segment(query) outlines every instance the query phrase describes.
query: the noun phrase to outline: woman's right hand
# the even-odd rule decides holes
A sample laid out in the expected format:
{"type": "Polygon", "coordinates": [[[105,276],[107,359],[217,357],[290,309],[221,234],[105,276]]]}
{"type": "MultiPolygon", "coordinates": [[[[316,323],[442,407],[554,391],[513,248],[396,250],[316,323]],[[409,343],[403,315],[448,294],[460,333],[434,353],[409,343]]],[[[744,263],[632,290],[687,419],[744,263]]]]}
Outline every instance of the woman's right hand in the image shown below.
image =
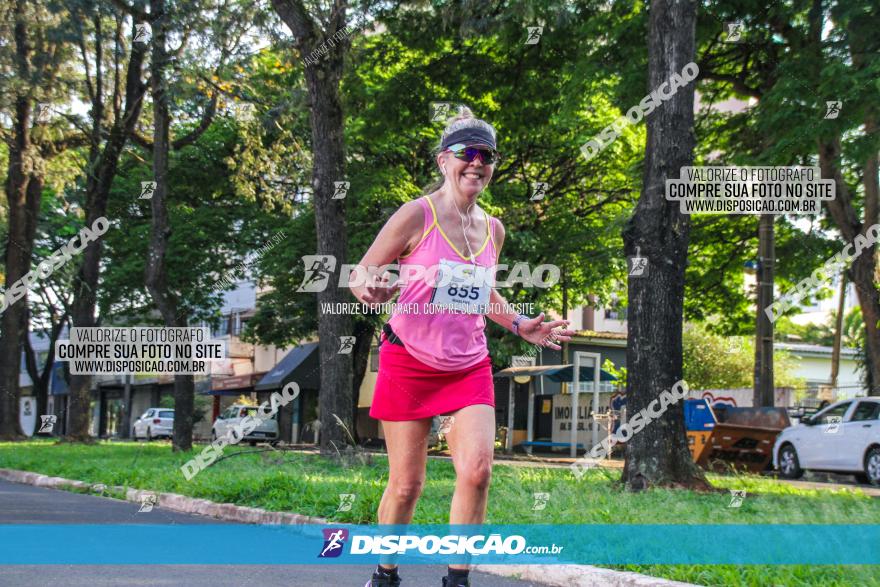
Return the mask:
{"type": "Polygon", "coordinates": [[[363,302],[373,304],[380,304],[389,301],[394,295],[399,288],[399,281],[391,282],[396,276],[386,270],[381,276],[370,274],[367,279],[365,284],[361,290],[359,297],[363,302]]]}

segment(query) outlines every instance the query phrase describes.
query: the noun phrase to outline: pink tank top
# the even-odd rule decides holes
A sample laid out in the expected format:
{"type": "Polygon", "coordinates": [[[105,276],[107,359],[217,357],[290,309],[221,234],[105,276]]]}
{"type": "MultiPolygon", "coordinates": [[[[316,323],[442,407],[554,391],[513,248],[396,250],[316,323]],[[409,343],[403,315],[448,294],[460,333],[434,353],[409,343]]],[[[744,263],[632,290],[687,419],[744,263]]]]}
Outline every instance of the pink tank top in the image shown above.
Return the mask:
{"type": "MultiPolygon", "coordinates": [[[[393,311],[389,322],[395,334],[400,338],[408,352],[419,361],[438,370],[455,371],[469,367],[482,361],[488,354],[485,332],[486,320],[482,314],[469,314],[443,309],[429,310],[435,283],[429,276],[432,271],[426,271],[426,276],[409,280],[401,289],[397,302],[401,306],[416,310],[403,313],[393,311]]],[[[411,253],[398,259],[402,275],[407,265],[418,265],[427,268],[437,266],[443,259],[457,263],[470,263],[470,258],[456,249],[440,227],[434,206],[429,197],[425,196],[419,199],[425,213],[425,226],[422,237],[411,253]]],[[[497,262],[497,251],[494,237],[496,220],[486,215],[488,231],[484,241],[476,244],[472,243],[475,265],[492,268],[497,262]]]]}

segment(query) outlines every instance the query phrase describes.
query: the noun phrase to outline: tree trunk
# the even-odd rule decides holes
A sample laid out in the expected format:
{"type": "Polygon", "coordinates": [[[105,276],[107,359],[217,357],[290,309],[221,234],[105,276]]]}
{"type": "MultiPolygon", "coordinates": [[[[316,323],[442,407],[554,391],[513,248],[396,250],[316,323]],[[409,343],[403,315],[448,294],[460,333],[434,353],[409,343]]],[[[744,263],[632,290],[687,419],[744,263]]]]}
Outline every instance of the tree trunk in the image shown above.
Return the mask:
{"type": "Polygon", "coordinates": [[[835,327],[832,351],[832,359],[830,379],[830,386],[833,397],[837,397],[837,391],[840,360],[840,355],[845,308],[847,278],[846,277],[846,272],[841,272],[840,281],[840,288],[837,314],[835,318],[835,327]]]}
{"type": "MultiPolygon", "coordinates": [[[[827,208],[846,243],[851,244],[858,235],[865,235],[867,229],[877,222],[878,194],[875,186],[870,185],[869,172],[873,162],[869,159],[865,171],[865,208],[865,223],[860,222],[851,200],[849,189],[843,178],[838,165],[840,154],[840,140],[838,135],[819,143],[819,162],[823,179],[834,179],[836,187],[836,200],[826,201],[827,208]]],[[[877,324],[880,320],[880,295],[874,281],[876,266],[876,244],[871,244],[863,249],[860,255],[856,257],[847,271],[848,278],[854,284],[865,326],[865,352],[868,365],[866,376],[866,386],[869,395],[880,395],[880,391],[877,387],[880,382],[880,329],[877,324]]],[[[876,182],[877,167],[874,162],[874,182],[876,182]]]]}
{"type": "MultiPolygon", "coordinates": [[[[861,260],[857,270],[861,276],[861,286],[857,286],[860,303],[867,330],[869,321],[873,334],[871,340],[871,352],[865,352],[869,363],[866,373],[866,387],[869,395],[880,396],[880,295],[877,288],[877,248],[876,243],[869,249],[865,251],[853,265],[853,270],[856,271],[856,265],[861,260]],[[870,306],[870,321],[864,306],[870,306]]],[[[865,197],[865,224],[867,228],[879,222],[878,211],[880,203],[880,160],[876,151],[869,154],[865,163],[863,182],[865,197]]],[[[865,121],[865,134],[872,137],[880,129],[873,114],[869,114],[865,121]]]]}
{"type": "MultiPolygon", "coordinates": [[[[346,258],[347,242],[344,199],[333,200],[334,182],[345,180],[344,135],[344,121],[339,86],[349,42],[345,37],[335,42],[317,62],[306,66],[304,73],[309,96],[313,162],[312,176],[317,236],[317,253],[336,258],[336,266],[327,288],[317,294],[319,309],[324,303],[333,304],[347,301],[346,289],[337,287],[340,266],[346,258]]],[[[345,428],[354,429],[352,390],[352,358],[350,354],[339,354],[340,337],[352,334],[352,318],[343,314],[318,314],[321,370],[321,388],[319,394],[319,411],[321,423],[320,446],[322,454],[334,454],[349,442],[345,428]]],[[[309,56],[329,38],[345,27],[346,1],[334,2],[326,31],[322,31],[315,18],[309,15],[301,3],[293,0],[273,0],[273,7],[295,36],[295,44],[301,56],[309,56]]]]}
{"type": "Polygon", "coordinates": [[[46,359],[42,371],[38,370],[37,358],[27,335],[23,339],[23,348],[25,355],[25,364],[28,373],[33,382],[33,393],[36,400],[38,415],[48,415],[48,394],[55,354],[55,343],[58,339],[68,319],[67,314],[62,314],[57,321],[53,321],[49,335],[49,346],[46,359]]]}
{"type": "Polygon", "coordinates": [[[370,356],[375,330],[373,323],[367,319],[354,319],[354,334],[356,340],[352,355],[353,370],[352,385],[352,411],[354,422],[351,431],[355,444],[360,441],[357,431],[357,415],[360,387],[369,364],[370,356]]]}
{"type": "MultiPolygon", "coordinates": [[[[23,171],[33,164],[27,160],[34,155],[34,150],[30,144],[28,131],[29,103],[24,110],[17,108],[17,119],[24,124],[16,124],[16,148],[10,151],[7,189],[9,224],[5,260],[6,292],[30,270],[34,237],[43,184],[42,179],[23,171]]],[[[20,392],[19,379],[23,345],[28,333],[28,294],[25,286],[22,297],[8,306],[2,314],[2,332],[0,336],[0,408],[0,438],[11,440],[19,438],[23,435],[18,417],[20,392]]]]}
{"type": "MultiPolygon", "coordinates": [[[[13,32],[15,47],[14,67],[24,88],[15,91],[12,138],[9,146],[6,191],[8,210],[8,230],[5,254],[5,296],[14,293],[11,287],[29,272],[42,188],[42,174],[44,170],[37,147],[32,143],[31,132],[33,89],[27,84],[32,78],[31,62],[33,50],[25,1],[18,0],[12,10],[15,21],[13,32]]],[[[23,437],[19,419],[19,377],[23,337],[27,335],[28,326],[27,283],[20,298],[15,302],[9,297],[1,303],[0,329],[0,439],[12,440],[23,437]]]]}
{"type": "MultiPolygon", "coordinates": [[[[0,399],[2,403],[0,410],[0,438],[10,440],[18,439],[23,435],[18,418],[20,392],[19,381],[22,347],[22,343],[28,332],[28,300],[26,291],[18,301],[10,304],[2,314],[2,333],[0,333],[0,399]]],[[[18,178],[11,180],[7,195],[16,197],[16,202],[9,196],[9,230],[6,249],[6,291],[29,271],[34,239],[27,239],[28,211],[28,200],[32,197],[32,193],[38,191],[32,187],[38,185],[34,177],[24,179],[24,202],[20,198],[21,191],[18,178]]]]}
{"type": "Polygon", "coordinates": [[[865,356],[868,364],[865,375],[865,385],[868,395],[873,396],[880,395],[880,336],[880,329],[878,325],[880,321],[880,296],[874,281],[876,246],[872,245],[863,251],[861,255],[856,258],[848,271],[849,278],[854,283],[865,326],[865,356]]]}
{"type": "MultiPolygon", "coordinates": [[[[106,214],[110,190],[116,173],[120,155],[138,120],[147,86],[141,78],[146,45],[132,42],[129,62],[126,72],[124,109],[114,121],[103,149],[99,147],[101,139],[101,126],[93,127],[88,168],[94,171],[86,176],[85,213],[87,226],[92,226],[95,220],[106,214]]],[[[73,284],[74,300],[72,305],[71,322],[74,327],[95,327],[96,294],[98,286],[103,243],[104,238],[100,237],[83,250],[81,263],[73,284]]],[[[89,415],[91,376],[70,374],[68,409],[69,424],[66,440],[89,442],[89,415]]],[[[94,121],[99,113],[103,112],[102,96],[96,94],[91,115],[94,121]]]]}
{"type": "MultiPolygon", "coordinates": [[[[844,179],[840,169],[841,146],[840,132],[835,130],[835,134],[820,139],[818,148],[820,168],[824,179],[834,179],[836,187],[836,198],[825,203],[834,222],[847,244],[852,244],[858,234],[865,235],[867,230],[877,222],[880,209],[880,190],[878,186],[878,159],[876,150],[870,153],[866,161],[863,176],[864,188],[863,219],[858,218],[857,207],[853,205],[849,188],[844,179]]],[[[864,381],[868,395],[880,395],[880,327],[880,296],[874,279],[877,267],[876,257],[877,245],[872,243],[856,257],[846,275],[854,284],[865,326],[865,358],[867,363],[864,381]]],[[[849,48],[853,65],[858,71],[863,69],[871,62],[865,58],[877,51],[876,27],[871,18],[851,18],[847,24],[849,48]]],[[[820,9],[811,11],[810,48],[817,64],[821,64],[823,57],[821,31],[824,24],[822,19],[821,4],[817,2],[820,9]]],[[[870,137],[878,131],[876,101],[865,104],[864,113],[865,136],[870,137]]]]}
{"type": "Polygon", "coordinates": [[[755,407],[771,407],[775,404],[773,369],[773,325],[764,309],[773,304],[774,284],[774,265],[775,261],[774,246],[774,215],[764,214],[759,217],[759,260],[757,274],[756,334],[753,402],[755,407]]]}
{"type": "MultiPolygon", "coordinates": [[[[153,17],[152,25],[151,92],[153,100],[153,179],[156,183],[151,202],[152,215],[151,224],[151,237],[146,268],[145,283],[167,327],[187,327],[186,316],[179,316],[179,303],[168,287],[166,257],[172,230],[169,222],[167,205],[170,138],[169,96],[166,69],[170,63],[166,48],[168,18],[164,0],[151,0],[150,12],[153,17]]],[[[194,398],[194,379],[192,375],[179,374],[174,376],[174,396],[175,406],[172,451],[186,451],[192,449],[194,398]]]]}
{"type": "MultiPolygon", "coordinates": [[[[318,255],[331,255],[337,259],[337,268],[327,288],[317,294],[319,307],[332,306],[346,301],[345,290],[336,286],[338,281],[338,267],[346,257],[347,245],[344,199],[332,200],[335,182],[344,180],[343,119],[338,90],[338,75],[324,77],[318,74],[319,64],[307,69],[307,79],[312,106],[313,181],[318,255]]],[[[319,315],[318,331],[320,344],[321,384],[319,399],[321,423],[321,453],[332,453],[349,443],[348,438],[336,417],[349,429],[353,429],[352,397],[352,363],[350,354],[339,354],[340,337],[352,334],[351,318],[344,314],[323,314],[319,315]]]]}
{"type": "MultiPolygon", "coordinates": [[[[665,179],[679,179],[680,167],[692,165],[695,140],[693,125],[694,86],[692,81],[647,117],[647,139],[643,189],[634,214],[628,222],[623,236],[627,255],[634,256],[637,250],[648,259],[647,276],[630,276],[628,280],[629,315],[627,357],[627,413],[632,415],[647,407],[664,390],[670,390],[682,376],[682,334],[684,279],[689,237],[689,218],[679,212],[679,203],[664,200],[665,179]]],[[[703,474],[694,464],[687,447],[682,402],[671,403],[664,414],[627,439],[623,481],[629,489],[637,490],[652,485],[709,488],[703,474]]],[[[648,90],[656,88],[695,59],[695,24],[696,6],[695,2],[653,0],[650,9],[648,90]]]]}

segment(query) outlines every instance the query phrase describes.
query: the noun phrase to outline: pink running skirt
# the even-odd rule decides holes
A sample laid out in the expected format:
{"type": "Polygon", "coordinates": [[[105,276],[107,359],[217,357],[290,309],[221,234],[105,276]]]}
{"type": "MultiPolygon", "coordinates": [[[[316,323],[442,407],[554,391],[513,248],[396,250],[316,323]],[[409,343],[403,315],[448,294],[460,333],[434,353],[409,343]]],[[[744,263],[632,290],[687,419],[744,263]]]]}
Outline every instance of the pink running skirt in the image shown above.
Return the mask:
{"type": "Polygon", "coordinates": [[[406,421],[427,418],[448,413],[470,405],[483,404],[494,407],[494,388],[492,375],[491,360],[489,356],[475,365],[456,371],[440,371],[417,360],[402,346],[387,342],[383,332],[379,352],[379,364],[377,380],[369,416],[375,419],[390,421],[406,421]]]}

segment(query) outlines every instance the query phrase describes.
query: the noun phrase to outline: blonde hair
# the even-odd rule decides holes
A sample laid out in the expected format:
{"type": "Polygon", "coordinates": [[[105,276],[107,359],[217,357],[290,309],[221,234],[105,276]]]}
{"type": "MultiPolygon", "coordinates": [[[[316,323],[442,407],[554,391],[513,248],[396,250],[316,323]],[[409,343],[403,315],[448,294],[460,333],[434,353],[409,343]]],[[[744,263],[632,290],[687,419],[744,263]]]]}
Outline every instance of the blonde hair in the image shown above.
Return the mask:
{"type": "Polygon", "coordinates": [[[495,128],[487,122],[481,119],[476,118],[471,110],[466,105],[458,105],[456,114],[447,120],[447,125],[436,148],[436,153],[439,153],[444,139],[453,133],[462,129],[469,128],[482,128],[491,134],[494,140],[497,135],[495,128]]]}

